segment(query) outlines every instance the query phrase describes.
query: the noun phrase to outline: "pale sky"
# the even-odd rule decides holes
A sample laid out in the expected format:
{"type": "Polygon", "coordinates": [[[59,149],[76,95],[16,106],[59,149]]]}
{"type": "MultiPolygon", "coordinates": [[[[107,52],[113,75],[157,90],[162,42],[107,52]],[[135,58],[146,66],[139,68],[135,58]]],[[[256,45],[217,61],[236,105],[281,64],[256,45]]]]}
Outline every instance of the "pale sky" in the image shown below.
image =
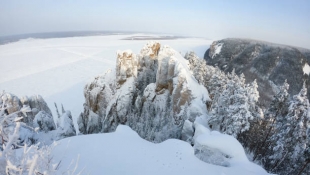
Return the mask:
{"type": "Polygon", "coordinates": [[[30,33],[68,31],[103,31],[107,30],[126,31],[155,32],[191,36],[204,37],[215,40],[230,37],[250,38],[284,44],[298,46],[310,49],[310,0],[195,0],[113,0],[26,0],[0,0],[0,36],[30,33]]]}

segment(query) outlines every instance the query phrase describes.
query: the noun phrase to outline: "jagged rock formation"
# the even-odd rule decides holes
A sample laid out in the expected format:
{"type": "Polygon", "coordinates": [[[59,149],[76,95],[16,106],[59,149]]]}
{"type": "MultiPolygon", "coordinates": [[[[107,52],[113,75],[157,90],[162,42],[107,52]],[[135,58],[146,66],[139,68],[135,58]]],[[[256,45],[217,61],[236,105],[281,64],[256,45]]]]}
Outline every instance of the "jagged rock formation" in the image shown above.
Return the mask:
{"type": "Polygon", "coordinates": [[[25,96],[21,98],[19,98],[13,94],[4,92],[5,93],[0,94],[0,135],[1,137],[0,146],[8,141],[10,136],[16,129],[18,122],[19,124],[19,133],[23,133],[19,135],[17,146],[18,145],[23,145],[25,144],[30,145],[41,141],[41,139],[46,140],[57,140],[66,137],[72,136],[76,134],[73,123],[70,111],[65,112],[59,119],[58,123],[61,123],[61,125],[56,127],[52,114],[49,108],[43,98],[39,95],[29,97],[25,96]],[[39,138],[42,136],[44,138],[39,138]]]}
{"type": "Polygon", "coordinates": [[[19,98],[16,96],[10,93],[5,93],[1,95],[0,104],[4,104],[8,114],[11,114],[17,112],[24,106],[29,106],[31,110],[31,111],[26,113],[27,116],[22,115],[22,113],[17,113],[18,116],[22,117],[21,122],[23,122],[30,126],[33,126],[33,122],[36,115],[41,112],[40,116],[43,113],[48,117],[52,119],[52,114],[49,108],[43,98],[39,95],[37,95],[29,97],[25,96],[21,98],[19,98]]]}
{"type": "Polygon", "coordinates": [[[156,42],[150,42],[141,50],[140,54],[136,55],[129,50],[117,52],[117,63],[115,71],[108,71],[106,74],[98,76],[91,82],[85,86],[84,93],[85,98],[84,111],[78,119],[79,131],[84,134],[114,131],[119,124],[129,125],[134,130],[143,138],[153,141],[158,142],[171,138],[180,138],[185,120],[192,122],[198,117],[207,114],[206,103],[209,99],[208,92],[204,86],[198,84],[197,80],[191,75],[188,66],[188,61],[183,58],[178,52],[167,46],[162,46],[156,42]]]}
{"type": "MultiPolygon", "coordinates": [[[[231,72],[234,68],[237,75],[243,73],[247,82],[251,82],[256,78],[259,86],[258,89],[260,93],[260,101],[265,104],[269,102],[278,90],[276,86],[282,85],[286,78],[290,86],[289,93],[292,95],[298,93],[301,88],[304,80],[306,82],[308,89],[310,85],[309,78],[310,50],[288,46],[279,45],[260,41],[241,39],[222,39],[224,40],[215,41],[206,52],[204,58],[209,65],[217,66],[226,73],[231,72]]],[[[308,92],[308,97],[310,97],[310,92],[308,92]]]]}

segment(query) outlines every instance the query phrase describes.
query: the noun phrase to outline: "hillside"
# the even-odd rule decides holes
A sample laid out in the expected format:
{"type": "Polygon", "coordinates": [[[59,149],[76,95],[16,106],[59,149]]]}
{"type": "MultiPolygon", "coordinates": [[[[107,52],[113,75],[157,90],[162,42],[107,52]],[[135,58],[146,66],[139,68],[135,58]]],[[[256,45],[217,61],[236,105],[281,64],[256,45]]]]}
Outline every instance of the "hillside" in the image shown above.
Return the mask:
{"type": "MultiPolygon", "coordinates": [[[[309,68],[310,60],[310,50],[289,46],[282,45],[259,41],[244,39],[234,39],[230,38],[213,42],[209,49],[205,53],[204,58],[209,65],[217,66],[226,73],[231,72],[234,68],[236,73],[240,75],[242,72],[245,76],[246,82],[252,82],[255,78],[259,85],[258,89],[260,93],[260,101],[264,104],[271,100],[272,97],[278,90],[276,86],[282,85],[286,79],[290,86],[289,91],[290,95],[297,94],[300,90],[304,81],[309,89],[310,84],[309,79],[310,66],[309,68]]],[[[310,97],[310,93],[308,91],[308,98],[310,97]]]]}

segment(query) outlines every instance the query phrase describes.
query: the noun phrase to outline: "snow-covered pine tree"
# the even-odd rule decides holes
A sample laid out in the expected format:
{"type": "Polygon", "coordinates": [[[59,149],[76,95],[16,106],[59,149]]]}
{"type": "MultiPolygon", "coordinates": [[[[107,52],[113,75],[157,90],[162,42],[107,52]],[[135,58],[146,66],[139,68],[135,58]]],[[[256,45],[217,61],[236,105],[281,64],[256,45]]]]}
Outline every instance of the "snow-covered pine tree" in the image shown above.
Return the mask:
{"type": "Polygon", "coordinates": [[[273,154],[270,156],[268,156],[272,165],[271,171],[276,173],[285,174],[297,174],[299,169],[307,160],[304,154],[309,141],[307,138],[307,131],[309,127],[310,118],[309,107],[309,102],[307,96],[307,89],[304,82],[304,84],[299,94],[295,95],[289,105],[288,113],[285,117],[278,115],[276,119],[275,126],[275,134],[270,139],[275,142],[275,146],[273,148],[273,154]]]}
{"type": "Polygon", "coordinates": [[[306,162],[301,162],[302,166],[299,169],[298,175],[307,174],[307,172],[310,172],[310,165],[309,167],[310,161],[310,128],[308,124],[307,140],[308,140],[305,151],[304,152],[304,161],[306,162]]]}
{"type": "Polygon", "coordinates": [[[253,125],[254,132],[251,133],[252,136],[256,138],[255,145],[252,145],[251,151],[252,151],[254,155],[253,160],[264,160],[261,163],[268,167],[270,163],[266,162],[265,155],[268,155],[273,154],[273,151],[269,149],[270,145],[275,144],[270,138],[274,133],[274,126],[276,122],[275,121],[282,118],[287,115],[287,114],[289,95],[288,93],[289,85],[285,79],[285,81],[282,86],[279,87],[279,91],[274,97],[268,109],[267,109],[263,119],[259,121],[258,120],[254,127],[253,125]]]}
{"type": "Polygon", "coordinates": [[[212,100],[212,106],[215,106],[221,93],[226,89],[226,85],[228,80],[226,75],[217,67],[215,67],[213,71],[213,73],[210,79],[207,83],[207,87],[210,97],[212,100]]]}
{"type": "MultiPolygon", "coordinates": [[[[221,125],[221,123],[223,123],[225,119],[225,117],[229,115],[228,107],[229,105],[229,100],[230,92],[225,87],[225,90],[220,94],[219,92],[217,95],[216,100],[217,101],[213,100],[211,108],[211,117],[209,121],[209,124],[211,129],[220,131],[222,130],[221,125]]],[[[217,88],[217,91],[219,91],[219,88],[217,88]]]]}
{"type": "Polygon", "coordinates": [[[58,110],[57,104],[54,102],[54,103],[56,110],[56,111],[58,118],[60,118],[60,114],[58,110]]]}
{"type": "Polygon", "coordinates": [[[210,126],[211,128],[236,137],[243,132],[250,128],[250,121],[253,120],[254,116],[258,116],[254,110],[260,111],[255,105],[257,102],[259,96],[260,95],[253,93],[257,91],[254,89],[258,87],[254,84],[246,86],[243,74],[238,78],[233,69],[232,73],[227,75],[227,84],[221,87],[225,89],[220,94],[216,102],[212,102],[214,103],[212,110],[212,116],[209,121],[210,126]]]}
{"type": "Polygon", "coordinates": [[[65,112],[65,108],[64,110],[63,104],[61,104],[62,110],[62,114],[66,113],[65,112]]]}
{"type": "Polygon", "coordinates": [[[248,98],[248,102],[250,110],[250,111],[254,117],[262,118],[263,117],[263,113],[261,108],[259,107],[258,100],[260,96],[259,97],[258,86],[256,79],[250,84],[247,84],[246,87],[246,91],[248,98]]]}
{"type": "MultiPolygon", "coordinates": [[[[257,89],[258,87],[256,80],[255,80],[251,83],[246,85],[245,90],[246,88],[246,96],[248,97],[248,101],[249,111],[253,117],[253,119],[249,121],[250,125],[250,129],[238,135],[237,139],[239,140],[249,153],[252,153],[255,149],[259,143],[261,143],[264,131],[265,130],[261,127],[264,126],[263,121],[263,114],[262,110],[259,105],[258,101],[259,97],[259,93],[257,89]]],[[[242,73],[240,79],[242,79],[243,74],[242,73]]]]}
{"type": "Polygon", "coordinates": [[[206,88],[208,83],[213,73],[213,67],[207,65],[205,60],[200,58],[193,52],[189,52],[185,54],[184,58],[187,59],[189,63],[189,67],[193,74],[193,75],[198,82],[198,83],[204,85],[206,88]]]}
{"type": "Polygon", "coordinates": [[[212,100],[212,102],[209,106],[216,105],[212,103],[216,103],[219,96],[224,90],[227,82],[227,77],[224,72],[221,71],[218,67],[208,66],[205,60],[200,58],[193,52],[189,52],[185,54],[184,58],[188,60],[190,70],[191,70],[193,75],[198,82],[198,83],[203,85],[208,89],[209,95],[212,100]]]}
{"type": "Polygon", "coordinates": [[[274,97],[265,115],[266,119],[271,121],[273,122],[278,119],[282,119],[287,113],[289,96],[288,89],[289,89],[289,85],[286,80],[285,81],[282,86],[280,86],[279,91],[274,97]]]}
{"type": "Polygon", "coordinates": [[[212,99],[211,113],[211,117],[209,121],[210,128],[214,130],[217,130],[222,132],[226,130],[226,126],[225,128],[226,123],[225,119],[229,116],[230,110],[229,112],[230,98],[233,93],[233,89],[234,85],[233,84],[233,80],[231,80],[231,78],[230,74],[226,75],[228,76],[224,78],[230,77],[225,84],[222,80],[220,71],[216,73],[218,74],[214,74],[209,82],[213,82],[212,86],[210,87],[214,90],[210,91],[214,93],[215,94],[210,95],[212,99]]]}

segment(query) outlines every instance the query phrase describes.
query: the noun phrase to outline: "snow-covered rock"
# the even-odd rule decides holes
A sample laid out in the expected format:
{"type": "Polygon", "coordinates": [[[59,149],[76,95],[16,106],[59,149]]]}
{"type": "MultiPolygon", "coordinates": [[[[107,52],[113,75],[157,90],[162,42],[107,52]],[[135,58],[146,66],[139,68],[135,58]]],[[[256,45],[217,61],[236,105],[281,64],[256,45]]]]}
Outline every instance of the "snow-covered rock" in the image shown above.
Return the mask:
{"type": "Polygon", "coordinates": [[[85,134],[114,131],[119,124],[124,124],[129,126],[137,132],[142,137],[150,141],[160,142],[169,138],[180,138],[185,120],[192,118],[191,123],[198,116],[203,116],[207,114],[206,102],[210,100],[207,89],[202,85],[198,84],[197,80],[193,77],[189,70],[188,61],[182,57],[179,53],[168,46],[162,46],[157,42],[150,42],[145,45],[139,54],[135,54],[128,50],[117,52],[117,61],[116,70],[109,71],[103,75],[98,76],[91,82],[85,86],[84,93],[85,98],[84,111],[80,116],[78,120],[79,129],[81,133],[85,134]]]}
{"type": "Polygon", "coordinates": [[[135,76],[136,78],[137,72],[137,64],[136,55],[130,50],[126,50],[128,51],[118,51],[117,54],[116,73],[117,84],[122,85],[126,80],[128,78],[132,76],[135,76]]]}
{"type": "Polygon", "coordinates": [[[30,126],[32,126],[34,118],[40,111],[44,111],[48,115],[52,116],[52,114],[49,108],[43,98],[39,95],[29,96],[31,97],[24,96],[20,98],[10,93],[4,92],[1,96],[0,100],[0,104],[4,104],[3,108],[5,108],[8,114],[16,113],[18,111],[24,106],[26,106],[30,107],[31,111],[28,111],[25,116],[24,114],[22,117],[22,113],[17,113],[18,116],[21,117],[21,121],[25,123],[30,126]]]}
{"type": "Polygon", "coordinates": [[[21,103],[18,97],[10,93],[3,93],[0,99],[0,104],[1,104],[5,105],[6,109],[7,113],[13,113],[17,111],[21,108],[21,103]],[[4,103],[5,101],[5,104],[4,103]]]}
{"type": "Polygon", "coordinates": [[[182,131],[181,135],[181,139],[191,144],[192,144],[192,140],[194,135],[194,130],[193,123],[188,120],[185,120],[182,131]]]}
{"type": "Polygon", "coordinates": [[[3,139],[0,139],[0,148],[8,142],[12,136],[15,130],[18,129],[18,134],[15,139],[13,146],[29,145],[34,144],[39,142],[43,144],[48,144],[55,140],[71,136],[76,135],[75,129],[73,123],[70,111],[63,112],[63,115],[58,118],[58,126],[56,127],[52,114],[49,108],[44,100],[41,96],[37,95],[29,97],[25,96],[21,98],[19,98],[13,94],[4,92],[5,93],[0,94],[0,135],[3,139]]]}
{"type": "Polygon", "coordinates": [[[258,173],[267,174],[267,172],[261,167],[249,161],[246,155],[243,147],[239,141],[234,137],[229,135],[223,134],[217,131],[211,131],[203,126],[197,123],[195,123],[196,130],[194,139],[194,143],[195,153],[197,157],[205,162],[217,165],[228,167],[239,167],[250,172],[254,172],[258,173]]]}
{"type": "Polygon", "coordinates": [[[14,136],[13,134],[16,129],[17,123],[11,123],[8,125],[3,125],[2,119],[0,119],[1,120],[1,124],[2,126],[0,128],[1,135],[0,144],[0,150],[2,150],[3,146],[7,144],[7,143],[10,139],[10,137],[14,137],[16,138],[12,144],[13,148],[17,148],[17,145],[31,145],[37,142],[38,140],[37,134],[36,133],[34,129],[28,126],[24,123],[20,122],[20,125],[18,129],[17,130],[18,134],[14,136]]]}
{"type": "Polygon", "coordinates": [[[40,111],[35,117],[33,121],[33,125],[35,128],[39,128],[42,131],[47,132],[53,130],[57,129],[56,128],[53,118],[51,115],[43,111],[40,111]]]}

